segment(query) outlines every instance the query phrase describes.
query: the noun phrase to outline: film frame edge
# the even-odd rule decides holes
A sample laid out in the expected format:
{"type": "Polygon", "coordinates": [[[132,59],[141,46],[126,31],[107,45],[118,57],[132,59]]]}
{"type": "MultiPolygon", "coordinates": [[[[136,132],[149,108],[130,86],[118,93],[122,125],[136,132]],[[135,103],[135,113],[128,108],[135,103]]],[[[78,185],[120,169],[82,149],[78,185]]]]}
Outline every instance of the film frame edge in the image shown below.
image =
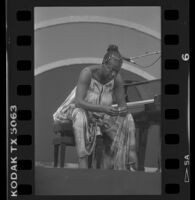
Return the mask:
{"type": "MultiPolygon", "coordinates": [[[[8,199],[17,198],[41,199],[45,196],[35,196],[35,137],[34,133],[35,129],[34,124],[35,117],[34,92],[34,19],[34,7],[39,7],[39,2],[25,3],[21,0],[11,8],[11,2],[8,0],[7,13],[8,17],[7,22],[8,26],[7,31],[7,49],[8,53],[7,74],[7,88],[9,86],[7,93],[8,97],[8,127],[7,131],[8,137],[8,164],[9,168],[8,173],[8,199]],[[29,70],[18,71],[15,63],[20,60],[28,60],[31,64],[29,70]],[[25,162],[25,160],[30,160],[32,164],[28,164],[27,171],[17,170],[18,162],[25,162]],[[22,144],[17,145],[18,136],[23,136],[25,135],[30,136],[32,139],[20,140],[22,144]],[[28,86],[26,90],[21,89],[17,92],[18,84],[31,86],[30,92],[28,86]],[[22,176],[27,177],[29,181],[22,182],[22,176]],[[28,151],[21,155],[16,154],[22,151],[28,151]],[[26,76],[23,80],[19,77],[26,76]],[[14,26],[20,28],[14,30],[14,26]]],[[[161,64],[162,78],[162,83],[161,88],[163,104],[161,108],[162,122],[161,120],[162,132],[162,178],[161,195],[148,195],[138,196],[131,195],[135,199],[144,199],[149,197],[156,199],[166,199],[167,197],[176,198],[189,194],[190,174],[190,164],[189,137],[181,133],[174,132],[174,126],[170,126],[171,122],[174,124],[180,123],[184,125],[180,130],[189,134],[189,118],[184,117],[190,112],[187,109],[189,102],[183,99],[186,95],[189,99],[189,87],[188,83],[189,77],[189,61],[190,57],[189,50],[189,31],[181,31],[181,24],[188,29],[189,15],[188,17],[189,2],[180,2],[175,9],[169,2],[156,1],[155,6],[160,6],[161,10],[162,34],[161,40],[162,58],[161,64]],[[170,166],[168,159],[179,159],[179,168],[174,170],[165,168],[165,166],[170,166]],[[170,139],[164,139],[168,135],[179,135],[179,143],[172,147],[170,139]],[[168,60],[177,60],[179,63],[179,68],[175,69],[165,63],[168,60]],[[183,147],[183,152],[177,152],[178,147],[183,147]],[[180,80],[178,81],[172,81],[173,75],[180,80]],[[176,98],[180,96],[180,102],[175,102],[176,98]],[[185,108],[181,106],[182,101],[187,106],[185,108]],[[166,140],[170,141],[170,144],[167,144],[166,140]],[[180,81],[183,76],[183,83],[180,81]],[[178,175],[180,178],[178,182],[178,175]],[[177,85],[175,88],[173,85],[177,85]],[[176,120],[174,123],[172,120],[176,120]]],[[[65,5],[61,1],[54,3],[50,1],[46,2],[40,1],[40,6],[72,6],[72,4],[65,5]]],[[[133,1],[132,5],[127,4],[121,6],[147,6],[146,3],[140,2],[139,4],[133,1]]],[[[63,196],[46,196],[50,199],[55,198],[63,199],[63,196]]],[[[149,6],[155,1],[150,1],[149,6]]],[[[83,6],[87,6],[85,3],[83,6]]]]}

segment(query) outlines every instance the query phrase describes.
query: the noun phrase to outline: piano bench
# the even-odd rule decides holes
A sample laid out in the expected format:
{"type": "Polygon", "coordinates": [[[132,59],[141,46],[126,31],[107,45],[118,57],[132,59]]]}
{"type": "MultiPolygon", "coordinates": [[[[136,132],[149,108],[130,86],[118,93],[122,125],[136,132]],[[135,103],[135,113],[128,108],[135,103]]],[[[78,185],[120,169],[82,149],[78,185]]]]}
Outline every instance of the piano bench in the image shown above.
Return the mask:
{"type": "MultiPolygon", "coordinates": [[[[67,120],[67,121],[63,123],[57,122],[55,121],[53,125],[53,132],[56,134],[60,134],[54,138],[52,143],[54,146],[54,167],[56,167],[58,166],[59,148],[60,150],[60,167],[64,167],[65,160],[66,148],[68,146],[76,146],[75,141],[73,129],[72,122],[71,120],[67,120]]],[[[88,167],[91,168],[92,156],[91,154],[88,158],[88,167]]],[[[102,139],[97,137],[96,141],[97,141],[98,145],[102,139]]]]}
{"type": "Polygon", "coordinates": [[[54,145],[54,167],[56,167],[58,166],[59,148],[60,150],[60,167],[64,167],[65,159],[66,147],[69,146],[75,146],[74,132],[73,131],[72,122],[69,120],[65,121],[67,122],[62,123],[55,121],[53,125],[53,131],[55,134],[59,134],[53,140],[52,144],[54,145]]]}

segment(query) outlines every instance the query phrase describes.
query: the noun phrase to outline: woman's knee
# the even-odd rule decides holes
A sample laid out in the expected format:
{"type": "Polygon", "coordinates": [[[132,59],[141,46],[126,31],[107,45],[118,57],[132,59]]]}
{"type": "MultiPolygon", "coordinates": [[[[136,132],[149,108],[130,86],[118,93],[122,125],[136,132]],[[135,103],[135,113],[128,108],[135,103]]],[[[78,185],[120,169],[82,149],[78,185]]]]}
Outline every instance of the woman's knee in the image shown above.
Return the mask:
{"type": "Polygon", "coordinates": [[[132,114],[130,113],[129,112],[126,116],[126,120],[130,121],[134,121],[133,118],[132,114]]]}
{"type": "Polygon", "coordinates": [[[124,121],[127,127],[130,127],[127,129],[131,128],[129,129],[133,130],[135,129],[135,125],[133,117],[131,113],[128,113],[126,116],[125,121],[124,121]]]}
{"type": "Polygon", "coordinates": [[[86,112],[84,109],[80,108],[75,108],[72,114],[72,117],[73,121],[79,121],[77,120],[82,121],[87,119],[86,112]]]}
{"type": "Polygon", "coordinates": [[[132,151],[136,151],[136,146],[137,145],[133,144],[131,145],[130,146],[130,150],[132,151]]]}

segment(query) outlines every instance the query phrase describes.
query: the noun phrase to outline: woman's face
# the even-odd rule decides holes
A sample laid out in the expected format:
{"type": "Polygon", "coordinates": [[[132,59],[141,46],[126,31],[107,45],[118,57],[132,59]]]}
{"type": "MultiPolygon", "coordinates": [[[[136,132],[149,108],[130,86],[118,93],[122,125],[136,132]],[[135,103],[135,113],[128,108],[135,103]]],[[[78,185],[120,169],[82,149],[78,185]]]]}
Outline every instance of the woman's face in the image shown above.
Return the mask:
{"type": "Polygon", "coordinates": [[[103,65],[103,73],[105,78],[110,79],[116,77],[121,68],[122,64],[119,60],[114,59],[110,59],[109,62],[103,65]]]}

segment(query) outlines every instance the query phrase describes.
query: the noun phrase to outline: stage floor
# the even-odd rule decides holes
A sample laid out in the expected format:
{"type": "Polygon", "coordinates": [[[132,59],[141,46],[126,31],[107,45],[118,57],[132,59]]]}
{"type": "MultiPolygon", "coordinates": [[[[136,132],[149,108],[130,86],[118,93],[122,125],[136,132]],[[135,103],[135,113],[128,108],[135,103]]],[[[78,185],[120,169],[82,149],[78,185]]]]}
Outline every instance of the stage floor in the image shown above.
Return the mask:
{"type": "Polygon", "coordinates": [[[42,166],[40,165],[35,167],[35,194],[38,195],[161,195],[161,173],[134,172],[126,171],[111,170],[79,169],[74,164],[70,164],[63,168],[54,168],[50,166],[42,166]]]}

